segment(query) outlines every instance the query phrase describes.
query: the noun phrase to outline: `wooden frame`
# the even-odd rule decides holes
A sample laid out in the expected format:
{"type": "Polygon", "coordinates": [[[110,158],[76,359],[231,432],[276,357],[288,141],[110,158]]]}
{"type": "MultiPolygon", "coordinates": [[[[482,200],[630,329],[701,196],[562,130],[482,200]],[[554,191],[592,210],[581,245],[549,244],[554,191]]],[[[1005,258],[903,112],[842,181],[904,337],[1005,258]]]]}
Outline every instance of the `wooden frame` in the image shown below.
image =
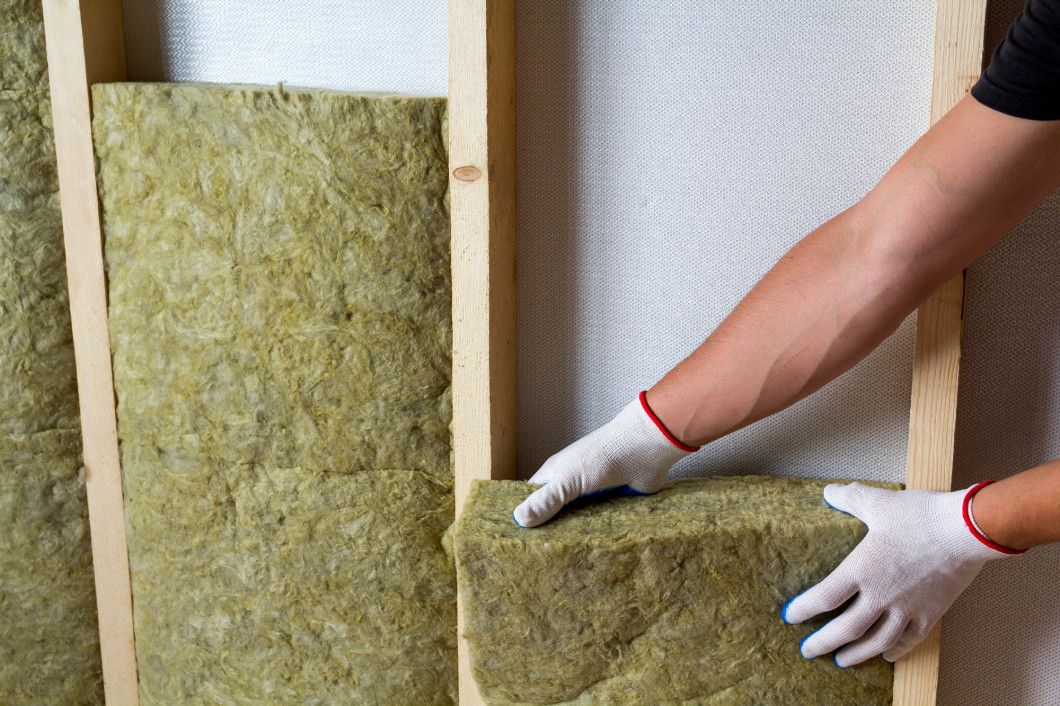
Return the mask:
{"type": "MultiPolygon", "coordinates": [[[[453,376],[456,513],[460,511],[473,478],[515,478],[515,263],[514,0],[449,0],[450,77],[449,92],[453,299],[453,376]]],[[[126,79],[120,0],[43,0],[79,394],[105,691],[108,704],[138,704],[130,583],[108,333],[101,225],[92,146],[88,87],[94,82],[126,79]]],[[[951,482],[964,277],[957,277],[929,299],[917,314],[907,478],[908,487],[948,490],[951,482]]],[[[938,0],[931,123],[935,122],[966,93],[980,72],[986,0],[938,0]]],[[[939,630],[895,667],[895,705],[934,705],[937,685],[939,630]]],[[[460,703],[479,704],[462,635],[459,641],[460,703]]]]}
{"type": "Polygon", "coordinates": [[[97,82],[126,80],[121,0],[43,0],[43,5],[52,109],[81,420],[84,461],[105,696],[108,705],[133,706],[139,702],[133,630],[132,601],[116,423],[115,404],[108,331],[107,301],[102,246],[102,235],[91,129],[89,85],[97,82]]]}
{"type": "MultiPolygon", "coordinates": [[[[515,371],[515,259],[514,0],[449,0],[449,141],[453,310],[453,429],[455,460],[455,508],[458,517],[473,479],[515,479],[516,384],[515,371]]],[[[458,599],[458,659],[460,704],[482,704],[473,680],[463,634],[462,607],[458,599]]]]}
{"type": "MultiPolygon", "coordinates": [[[[964,292],[963,272],[934,293],[917,311],[906,478],[906,487],[941,491],[951,491],[953,465],[964,292]]],[[[981,72],[985,25],[986,0],[938,0],[930,123],[934,124],[970,90],[981,72]]],[[[895,665],[894,706],[932,706],[936,703],[941,637],[941,622],[932,631],[928,637],[895,665]]]]}

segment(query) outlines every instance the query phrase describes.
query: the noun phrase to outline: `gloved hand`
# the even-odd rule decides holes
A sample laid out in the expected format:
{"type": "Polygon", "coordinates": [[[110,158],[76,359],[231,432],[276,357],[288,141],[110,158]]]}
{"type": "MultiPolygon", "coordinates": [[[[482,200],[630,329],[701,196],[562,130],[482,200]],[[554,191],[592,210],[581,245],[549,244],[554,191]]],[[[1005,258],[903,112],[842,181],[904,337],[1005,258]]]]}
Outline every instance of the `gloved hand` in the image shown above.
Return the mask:
{"type": "Polygon", "coordinates": [[[517,524],[524,527],[535,527],[551,519],[564,505],[581,496],[608,491],[631,494],[651,494],[660,490],[671,467],[678,461],[699,448],[685,445],[671,435],[648,407],[645,392],[641,392],[638,399],[629,404],[610,422],[550,457],[528,482],[545,484],[515,509],[513,516],[517,524]]]}
{"type": "Polygon", "coordinates": [[[803,640],[799,650],[809,659],[838,650],[834,660],[839,667],[848,667],[879,655],[892,662],[906,654],[929,633],[933,626],[989,560],[1022,553],[996,544],[979,531],[967,510],[973,495],[988,482],[960,491],[946,493],[921,490],[890,491],[857,483],[828,485],[824,490],[825,501],[835,509],[854,515],[869,527],[866,537],[825,580],[788,602],[782,613],[784,621],[792,625],[837,608],[854,596],[858,596],[841,614],[803,640]]]}

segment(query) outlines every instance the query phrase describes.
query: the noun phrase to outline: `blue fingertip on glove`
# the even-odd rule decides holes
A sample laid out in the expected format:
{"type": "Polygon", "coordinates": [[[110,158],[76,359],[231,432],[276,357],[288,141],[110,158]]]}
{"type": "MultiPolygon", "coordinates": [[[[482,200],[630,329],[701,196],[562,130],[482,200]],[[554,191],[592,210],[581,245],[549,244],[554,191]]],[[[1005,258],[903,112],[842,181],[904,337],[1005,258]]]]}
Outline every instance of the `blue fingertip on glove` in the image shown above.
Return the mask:
{"type": "Polygon", "coordinates": [[[800,656],[802,656],[806,659],[812,659],[810,658],[806,658],[802,651],[803,644],[811,637],[813,632],[802,639],[799,644],[799,648],[800,656]]]}
{"type": "Polygon", "coordinates": [[[842,513],[845,514],[853,516],[851,513],[847,512],[835,507],[835,506],[828,502],[828,500],[822,496],[822,498],[826,504],[827,505],[832,509],[842,513]]]}
{"type": "Polygon", "coordinates": [[[787,618],[787,611],[791,604],[795,600],[806,593],[809,589],[797,595],[791,599],[783,606],[782,611],[782,620],[788,625],[794,625],[787,618]]]}

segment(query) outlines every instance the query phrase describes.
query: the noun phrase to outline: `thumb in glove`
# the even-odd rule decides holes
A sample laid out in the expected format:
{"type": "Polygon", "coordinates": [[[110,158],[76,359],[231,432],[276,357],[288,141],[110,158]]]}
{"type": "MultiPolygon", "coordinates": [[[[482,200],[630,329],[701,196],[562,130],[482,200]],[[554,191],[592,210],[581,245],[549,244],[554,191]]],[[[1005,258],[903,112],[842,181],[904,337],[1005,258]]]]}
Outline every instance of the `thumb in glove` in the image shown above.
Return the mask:
{"type": "Polygon", "coordinates": [[[641,392],[638,398],[624,408],[613,420],[549,458],[528,482],[544,485],[518,506],[513,514],[515,522],[523,527],[535,527],[549,520],[565,505],[578,498],[598,493],[613,492],[632,494],[653,494],[661,488],[670,469],[676,462],[699,449],[682,443],[665,428],[648,406],[645,392],[641,392]]]}

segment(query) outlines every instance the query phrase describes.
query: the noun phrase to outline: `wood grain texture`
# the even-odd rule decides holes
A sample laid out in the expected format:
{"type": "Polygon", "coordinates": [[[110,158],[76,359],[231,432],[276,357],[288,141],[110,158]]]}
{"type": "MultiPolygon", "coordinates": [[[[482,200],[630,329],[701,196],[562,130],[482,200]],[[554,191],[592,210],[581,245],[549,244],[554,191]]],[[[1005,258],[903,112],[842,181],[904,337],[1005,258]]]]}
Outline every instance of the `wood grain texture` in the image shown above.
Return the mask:
{"type": "MultiPolygon", "coordinates": [[[[944,491],[951,491],[964,292],[964,273],[943,286],[918,309],[915,336],[909,439],[906,478],[906,487],[944,491]]],[[[937,8],[931,113],[930,119],[932,126],[968,92],[980,74],[982,61],[986,0],[938,0],[937,8]]],[[[928,637],[895,665],[894,706],[933,706],[936,702],[942,624],[936,626],[928,637]]]]}
{"type": "Polygon", "coordinates": [[[137,677],[133,637],[132,604],[109,340],[100,212],[96,185],[88,85],[100,81],[119,81],[125,79],[125,62],[120,0],[43,0],[51,96],[78,389],[105,696],[107,703],[123,706],[138,704],[137,677]]]}
{"type": "Polygon", "coordinates": [[[936,292],[918,309],[915,334],[913,384],[911,400],[910,427],[906,477],[906,487],[948,491],[951,487],[962,320],[964,277],[963,272],[948,282],[936,292]]]}
{"type": "MultiPolygon", "coordinates": [[[[456,514],[460,514],[472,479],[511,479],[515,477],[516,388],[515,383],[515,251],[514,0],[449,0],[449,146],[452,231],[453,329],[453,422],[456,514]]],[[[482,703],[473,681],[463,638],[462,612],[458,606],[460,704],[482,703]]]]}

